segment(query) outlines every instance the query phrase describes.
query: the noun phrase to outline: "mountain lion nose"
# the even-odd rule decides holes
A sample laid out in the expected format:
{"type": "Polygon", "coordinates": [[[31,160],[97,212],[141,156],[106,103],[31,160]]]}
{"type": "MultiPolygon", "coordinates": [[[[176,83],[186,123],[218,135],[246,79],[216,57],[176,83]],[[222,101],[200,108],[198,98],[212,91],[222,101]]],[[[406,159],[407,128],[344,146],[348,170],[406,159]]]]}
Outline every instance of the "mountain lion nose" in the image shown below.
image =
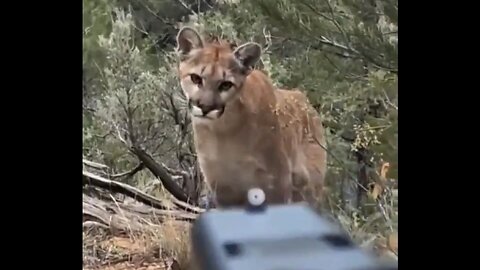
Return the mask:
{"type": "Polygon", "coordinates": [[[202,111],[203,115],[206,115],[211,111],[215,109],[215,106],[213,105],[207,105],[200,103],[197,104],[197,105],[202,111]]]}

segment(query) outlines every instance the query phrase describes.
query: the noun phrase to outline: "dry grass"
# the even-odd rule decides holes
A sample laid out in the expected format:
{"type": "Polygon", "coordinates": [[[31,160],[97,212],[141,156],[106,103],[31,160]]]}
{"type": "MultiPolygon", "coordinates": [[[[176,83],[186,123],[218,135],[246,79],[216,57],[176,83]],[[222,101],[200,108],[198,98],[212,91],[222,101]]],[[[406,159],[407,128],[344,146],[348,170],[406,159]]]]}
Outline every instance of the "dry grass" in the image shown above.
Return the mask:
{"type": "MultiPolygon", "coordinates": [[[[136,230],[122,231],[115,231],[104,226],[94,226],[84,227],[83,238],[83,252],[84,270],[94,270],[92,269],[105,270],[109,269],[116,270],[124,269],[161,270],[181,270],[188,269],[189,257],[189,235],[191,226],[190,222],[177,220],[174,216],[163,215],[162,217],[154,216],[148,216],[148,218],[137,216],[133,218],[131,212],[128,218],[124,218],[123,222],[134,222],[136,225],[136,230]],[[141,227],[141,231],[137,230],[141,227]]],[[[150,190],[150,194],[167,200],[171,196],[165,190],[159,188],[150,190]]]]}
{"type": "Polygon", "coordinates": [[[189,232],[191,224],[183,221],[178,221],[172,218],[163,220],[162,224],[152,224],[149,226],[144,226],[144,231],[135,233],[125,233],[112,235],[109,231],[97,228],[84,231],[83,236],[84,264],[84,269],[187,269],[189,249],[189,232]]]}
{"type": "MultiPolygon", "coordinates": [[[[135,218],[136,222],[142,221],[142,232],[113,232],[108,228],[103,228],[99,226],[94,226],[84,229],[83,238],[84,262],[84,270],[97,269],[102,270],[113,269],[111,270],[128,269],[185,270],[190,268],[190,240],[189,236],[191,223],[177,220],[170,216],[160,218],[151,216],[151,218],[135,218]]],[[[349,233],[353,240],[363,248],[373,250],[382,257],[398,259],[398,222],[397,191],[385,186],[379,194],[375,194],[373,198],[361,210],[350,212],[345,211],[339,203],[333,203],[334,197],[329,198],[331,205],[331,212],[335,220],[349,233]]],[[[171,196],[164,190],[157,189],[148,192],[159,198],[167,198],[171,196]]]]}
{"type": "MultiPolygon", "coordinates": [[[[145,230],[140,233],[127,233],[113,236],[109,231],[99,228],[92,229],[84,231],[83,237],[84,253],[84,270],[91,270],[95,269],[104,270],[118,270],[122,269],[181,270],[189,269],[189,256],[190,248],[189,241],[190,223],[171,219],[163,219],[162,224],[152,224],[148,226],[144,226],[145,230]]],[[[386,224],[382,215],[378,213],[362,219],[357,213],[353,217],[349,216],[344,212],[340,211],[334,216],[361,247],[373,250],[382,257],[398,259],[398,236],[395,228],[391,231],[386,224]]]]}
{"type": "Polygon", "coordinates": [[[387,175],[389,164],[384,162],[379,168],[377,181],[370,186],[369,191],[360,208],[348,211],[344,209],[343,205],[335,195],[331,194],[327,200],[329,204],[329,209],[334,218],[349,234],[352,239],[361,247],[373,251],[379,256],[383,258],[398,260],[398,181],[393,179],[388,179],[387,175]]]}
{"type": "Polygon", "coordinates": [[[384,214],[380,212],[375,212],[369,215],[362,214],[361,211],[354,212],[349,215],[342,210],[334,214],[335,218],[340,224],[349,234],[354,241],[362,248],[372,251],[380,257],[398,260],[398,231],[396,222],[390,222],[386,220],[384,214]]]}
{"type": "MultiPolygon", "coordinates": [[[[84,270],[109,270],[131,269],[144,270],[182,270],[189,269],[189,258],[190,248],[189,241],[190,223],[173,219],[164,219],[163,224],[152,224],[144,227],[144,231],[140,233],[129,233],[114,236],[108,231],[98,228],[84,231],[83,237],[84,261],[84,270]]],[[[398,233],[385,228],[381,216],[373,215],[366,219],[358,218],[351,218],[341,214],[335,214],[336,218],[360,246],[367,249],[373,249],[380,257],[398,259],[398,233]]]]}

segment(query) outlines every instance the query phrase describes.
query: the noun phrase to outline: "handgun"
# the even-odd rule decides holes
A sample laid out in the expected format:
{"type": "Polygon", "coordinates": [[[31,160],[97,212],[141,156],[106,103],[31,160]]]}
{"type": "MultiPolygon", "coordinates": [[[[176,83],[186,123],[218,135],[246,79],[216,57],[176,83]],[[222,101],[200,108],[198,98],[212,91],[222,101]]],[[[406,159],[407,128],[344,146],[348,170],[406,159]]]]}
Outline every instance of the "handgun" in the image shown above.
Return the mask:
{"type": "Polygon", "coordinates": [[[223,210],[207,211],[201,214],[193,224],[191,236],[193,254],[199,268],[203,270],[398,270],[397,262],[382,262],[372,254],[358,247],[340,227],[335,225],[326,218],[317,213],[314,209],[303,203],[276,205],[265,205],[265,193],[260,189],[256,188],[248,191],[248,206],[244,208],[231,208],[223,210]]]}

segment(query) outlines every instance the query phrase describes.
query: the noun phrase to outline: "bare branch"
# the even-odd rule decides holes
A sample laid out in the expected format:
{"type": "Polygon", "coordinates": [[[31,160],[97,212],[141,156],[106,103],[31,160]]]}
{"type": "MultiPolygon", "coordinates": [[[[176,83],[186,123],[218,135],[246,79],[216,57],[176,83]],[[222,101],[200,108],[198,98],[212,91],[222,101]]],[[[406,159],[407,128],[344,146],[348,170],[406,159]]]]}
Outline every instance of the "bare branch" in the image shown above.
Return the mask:
{"type": "Polygon", "coordinates": [[[101,200],[84,194],[83,197],[83,213],[85,220],[83,224],[86,227],[99,227],[109,229],[115,234],[115,232],[144,232],[148,226],[148,228],[153,228],[161,226],[157,222],[165,218],[173,218],[177,220],[194,221],[198,215],[197,213],[190,213],[178,210],[160,210],[136,203],[114,202],[101,200]]]}
{"type": "Polygon", "coordinates": [[[144,163],[147,168],[158,178],[159,178],[165,188],[177,199],[184,202],[188,202],[189,200],[188,196],[184,192],[181,187],[176,184],[163,166],[155,161],[150,155],[138,146],[133,146],[131,150],[134,154],[136,154],[140,161],[144,163]]]}
{"type": "Polygon", "coordinates": [[[87,221],[83,222],[83,227],[99,227],[104,229],[108,229],[110,228],[106,225],[102,223],[94,221],[87,221]]]}
{"type": "MultiPolygon", "coordinates": [[[[129,185],[119,182],[107,179],[89,172],[87,171],[83,171],[83,185],[93,185],[102,188],[111,190],[113,192],[120,193],[132,198],[147,205],[149,205],[155,208],[164,210],[168,208],[164,201],[162,201],[150,195],[145,193],[138,189],[129,185]]],[[[204,211],[203,209],[193,206],[183,202],[179,202],[176,200],[174,200],[174,204],[178,207],[189,212],[200,213],[204,211]]]]}
{"type": "Polygon", "coordinates": [[[94,186],[106,189],[123,194],[155,208],[162,209],[167,209],[166,205],[161,201],[152,196],[142,192],[138,189],[123,183],[106,179],[106,178],[101,177],[87,171],[83,171],[83,183],[87,185],[94,185],[94,186]]]}
{"type": "Polygon", "coordinates": [[[187,172],[179,170],[177,170],[170,168],[163,163],[161,163],[164,168],[166,169],[169,174],[181,176],[187,176],[187,177],[189,176],[187,172]]]}
{"type": "Polygon", "coordinates": [[[266,43],[263,49],[264,52],[269,51],[267,50],[271,47],[272,43],[272,37],[269,31],[268,32],[265,26],[262,30],[265,40],[266,43]]]}
{"type": "Polygon", "coordinates": [[[144,169],[145,167],[145,166],[141,161],[136,167],[129,171],[123,173],[115,174],[108,177],[111,179],[115,179],[125,177],[129,178],[133,176],[137,173],[144,169]]]}
{"type": "Polygon", "coordinates": [[[125,146],[130,147],[129,145],[130,145],[127,141],[121,134],[120,128],[121,129],[118,124],[115,124],[115,128],[117,132],[117,136],[118,138],[125,146]]]}
{"type": "Polygon", "coordinates": [[[368,192],[368,188],[366,187],[358,181],[354,174],[349,170],[348,169],[343,161],[334,154],[324,145],[314,137],[313,137],[316,143],[321,147],[332,157],[342,166],[350,177],[352,181],[363,190],[368,192]]]}
{"type": "Polygon", "coordinates": [[[100,134],[92,134],[92,136],[93,136],[100,139],[104,139],[108,136],[113,134],[112,133],[111,131],[107,131],[106,133],[102,135],[100,134]]]}
{"type": "Polygon", "coordinates": [[[141,5],[157,19],[163,23],[170,26],[175,26],[175,24],[170,22],[159,16],[151,9],[147,3],[144,3],[144,1],[136,0],[135,1],[141,5]]]}
{"type": "Polygon", "coordinates": [[[328,45],[333,47],[338,48],[345,51],[349,53],[358,54],[356,55],[360,54],[357,50],[353,48],[349,48],[348,46],[330,40],[324,36],[319,36],[321,37],[316,40],[323,44],[328,45]]]}
{"type": "Polygon", "coordinates": [[[333,8],[331,5],[329,0],[325,0],[323,1],[327,4],[331,17],[331,21],[340,32],[345,40],[344,40],[349,48],[351,48],[350,43],[350,39],[348,35],[346,33],[344,29],[343,29],[335,18],[335,16],[333,8]]]}
{"type": "Polygon", "coordinates": [[[90,107],[84,104],[82,104],[82,106],[83,110],[84,110],[91,113],[95,113],[96,111],[96,109],[90,107]]]}
{"type": "Polygon", "coordinates": [[[104,170],[104,169],[108,169],[109,167],[106,165],[94,162],[84,159],[83,160],[83,164],[87,166],[92,168],[104,170]]]}
{"type": "Polygon", "coordinates": [[[193,14],[197,14],[194,10],[189,7],[183,0],[175,0],[180,4],[184,7],[184,8],[188,10],[193,14]]]}
{"type": "Polygon", "coordinates": [[[398,110],[398,106],[392,103],[385,90],[383,90],[383,92],[385,96],[386,99],[385,102],[396,110],[398,110]]]}

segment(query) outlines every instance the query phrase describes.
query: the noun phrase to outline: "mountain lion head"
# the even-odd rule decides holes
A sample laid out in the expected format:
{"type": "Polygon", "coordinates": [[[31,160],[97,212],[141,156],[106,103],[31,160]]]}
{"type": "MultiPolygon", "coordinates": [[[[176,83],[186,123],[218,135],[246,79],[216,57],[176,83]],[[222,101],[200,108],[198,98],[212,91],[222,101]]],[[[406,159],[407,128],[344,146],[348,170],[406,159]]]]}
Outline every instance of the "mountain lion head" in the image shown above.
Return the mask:
{"type": "Polygon", "coordinates": [[[181,86],[188,100],[191,114],[193,118],[199,119],[214,120],[221,117],[229,103],[234,100],[242,89],[243,84],[246,78],[255,64],[259,59],[261,55],[261,48],[259,44],[251,42],[246,43],[233,49],[231,45],[221,41],[208,43],[203,40],[197,31],[189,27],[183,27],[179,32],[177,36],[177,50],[180,58],[179,73],[181,86]]]}

